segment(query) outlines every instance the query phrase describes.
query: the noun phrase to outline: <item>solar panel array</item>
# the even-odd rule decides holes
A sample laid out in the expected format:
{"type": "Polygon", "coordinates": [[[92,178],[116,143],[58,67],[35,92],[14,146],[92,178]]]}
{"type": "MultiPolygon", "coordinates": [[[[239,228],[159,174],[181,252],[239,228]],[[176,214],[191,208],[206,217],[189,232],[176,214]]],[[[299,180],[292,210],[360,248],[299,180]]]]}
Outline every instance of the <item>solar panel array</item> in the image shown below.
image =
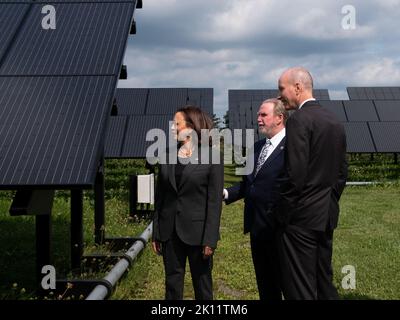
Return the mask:
{"type": "Polygon", "coordinates": [[[400,87],[348,87],[347,90],[350,101],[343,101],[347,117],[347,121],[356,122],[364,127],[363,136],[357,131],[348,132],[348,136],[356,135],[355,141],[348,149],[358,153],[357,149],[364,150],[365,142],[370,140],[375,148],[371,148],[370,142],[365,150],[373,150],[371,151],[360,151],[364,152],[395,153],[400,152],[400,140],[398,139],[400,132],[400,87]]]}
{"type": "Polygon", "coordinates": [[[350,100],[400,100],[400,87],[347,87],[348,96],[350,100]]]}
{"type": "MultiPolygon", "coordinates": [[[[400,87],[347,87],[350,100],[333,100],[325,99],[324,96],[329,94],[325,90],[319,91],[315,90],[314,95],[320,102],[323,107],[328,109],[336,115],[339,121],[343,122],[347,136],[347,151],[351,153],[395,153],[400,152],[400,128],[400,87]]],[[[261,90],[229,90],[229,127],[232,129],[254,128],[256,133],[255,140],[263,138],[257,132],[257,123],[256,116],[259,105],[264,99],[277,96],[278,90],[263,90],[262,99],[259,99],[261,90]]]]}
{"type": "Polygon", "coordinates": [[[213,89],[209,88],[151,88],[147,89],[125,88],[117,88],[115,96],[118,113],[118,115],[111,117],[106,136],[105,147],[105,158],[145,158],[147,149],[153,142],[146,142],[146,133],[152,129],[161,129],[166,135],[168,143],[169,123],[172,120],[176,110],[188,104],[195,105],[206,111],[211,117],[213,114],[213,89]]]}
{"type": "MultiPolygon", "coordinates": [[[[229,90],[229,109],[228,113],[229,117],[229,128],[234,129],[255,129],[255,141],[261,139],[262,135],[258,135],[257,114],[260,104],[265,100],[271,98],[276,98],[279,94],[279,90],[271,89],[258,89],[254,90],[229,90]]],[[[314,94],[317,99],[326,100],[330,99],[328,90],[324,89],[315,89],[314,94]]]]}
{"type": "Polygon", "coordinates": [[[25,0],[17,1],[0,1],[0,188],[11,189],[24,187],[65,188],[75,187],[88,188],[93,186],[97,167],[102,154],[106,124],[111,110],[112,102],[133,17],[136,0],[112,1],[70,1],[52,0],[45,3],[25,0]],[[56,18],[56,29],[45,29],[41,24],[46,15],[41,12],[44,5],[51,5],[55,8],[56,18]]]}

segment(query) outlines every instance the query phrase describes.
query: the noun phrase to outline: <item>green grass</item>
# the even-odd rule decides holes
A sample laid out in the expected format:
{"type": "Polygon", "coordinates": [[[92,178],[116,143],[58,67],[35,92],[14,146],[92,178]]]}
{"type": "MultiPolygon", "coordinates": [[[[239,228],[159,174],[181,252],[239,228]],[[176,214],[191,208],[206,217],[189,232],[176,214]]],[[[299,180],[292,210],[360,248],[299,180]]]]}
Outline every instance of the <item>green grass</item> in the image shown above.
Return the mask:
{"type": "MultiPolygon", "coordinates": [[[[346,299],[400,299],[400,183],[361,187],[347,187],[341,200],[341,213],[339,226],[335,233],[333,258],[334,280],[341,296],[346,299]],[[356,290],[345,290],[341,288],[341,282],[344,276],[341,272],[344,265],[353,265],[356,269],[356,290]]],[[[250,253],[249,236],[242,233],[243,223],[243,200],[227,206],[224,205],[221,223],[221,239],[215,252],[213,272],[215,299],[258,299],[254,272],[250,253]]],[[[34,296],[33,291],[35,287],[34,276],[35,251],[34,246],[34,217],[10,217],[8,212],[11,201],[11,192],[1,192],[0,200],[0,299],[28,299],[34,296]]],[[[106,236],[135,236],[141,233],[146,226],[145,222],[139,223],[128,216],[127,174],[143,171],[143,162],[128,160],[120,162],[115,161],[106,161],[106,236]]],[[[111,299],[164,299],[164,271],[161,257],[155,255],[147,246],[117,287],[111,299]]],[[[69,275],[69,207],[68,192],[58,192],[54,204],[52,216],[53,226],[53,260],[59,278],[69,275]]],[[[94,246],[93,231],[94,200],[92,192],[85,192],[84,211],[84,236],[87,252],[96,252],[106,250],[94,246]]],[[[374,181],[383,175],[383,166],[392,166],[389,158],[386,164],[373,164],[374,169],[367,179],[374,181]]],[[[349,167],[364,172],[371,164],[363,159],[352,159],[349,167]]],[[[237,182],[239,178],[234,174],[234,167],[227,166],[225,172],[225,182],[227,186],[237,182]]],[[[194,299],[189,272],[186,273],[184,299],[194,299]]],[[[101,277],[103,273],[95,275],[84,275],[84,277],[101,277]]],[[[397,174],[399,168],[393,166],[391,172],[397,174]]],[[[350,180],[359,180],[356,175],[352,175],[350,180]]]]}
{"type": "MultiPolygon", "coordinates": [[[[340,296],[344,299],[400,299],[400,184],[383,185],[362,187],[347,187],[341,200],[341,213],[339,225],[335,232],[333,258],[334,282],[339,291],[340,296]],[[354,265],[356,272],[356,290],[343,290],[341,283],[346,274],[342,273],[342,268],[347,265],[354,265]]],[[[243,200],[227,206],[224,205],[221,224],[221,238],[214,257],[214,268],[213,272],[215,299],[258,299],[255,277],[250,253],[249,236],[242,233],[243,221],[243,200]]],[[[161,259],[148,249],[124,282],[120,284],[112,298],[116,299],[164,299],[164,273],[161,259]]],[[[190,299],[194,298],[189,271],[186,272],[184,299],[190,299]]],[[[230,185],[239,180],[234,174],[234,167],[226,167],[225,174],[225,184],[230,185]]]]}

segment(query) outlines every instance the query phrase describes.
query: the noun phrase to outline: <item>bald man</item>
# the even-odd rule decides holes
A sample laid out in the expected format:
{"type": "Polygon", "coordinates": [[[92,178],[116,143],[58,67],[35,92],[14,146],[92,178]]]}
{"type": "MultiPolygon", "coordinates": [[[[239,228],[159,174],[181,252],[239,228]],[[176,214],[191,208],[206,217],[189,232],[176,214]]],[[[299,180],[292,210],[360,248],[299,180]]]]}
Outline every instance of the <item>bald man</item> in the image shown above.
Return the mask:
{"type": "Polygon", "coordinates": [[[333,114],[319,104],[313,96],[313,80],[309,71],[301,67],[297,67],[286,70],[279,79],[279,87],[281,98],[287,110],[296,110],[288,119],[286,127],[285,168],[287,176],[286,181],[281,184],[281,200],[278,210],[278,216],[282,226],[282,231],[279,236],[278,245],[282,278],[282,289],[285,299],[338,299],[337,291],[332,282],[333,274],[331,264],[333,231],[336,227],[338,222],[339,208],[338,202],[344,188],[347,177],[346,146],[346,138],[343,126],[333,114]]]}

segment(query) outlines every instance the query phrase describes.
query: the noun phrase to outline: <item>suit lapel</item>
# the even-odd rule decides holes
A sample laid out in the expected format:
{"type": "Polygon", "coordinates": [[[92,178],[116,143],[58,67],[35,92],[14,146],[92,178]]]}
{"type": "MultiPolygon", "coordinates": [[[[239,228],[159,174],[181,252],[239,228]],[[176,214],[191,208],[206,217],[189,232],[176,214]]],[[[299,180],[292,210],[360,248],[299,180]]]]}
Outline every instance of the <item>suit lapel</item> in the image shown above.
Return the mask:
{"type": "Polygon", "coordinates": [[[181,188],[185,182],[186,182],[188,178],[193,172],[195,170],[199,167],[199,164],[195,164],[189,163],[184,167],[182,174],[182,176],[180,182],[179,188],[181,188]]]}
{"type": "Polygon", "coordinates": [[[199,152],[197,154],[193,155],[193,157],[196,156],[196,158],[191,161],[196,162],[198,163],[196,164],[190,162],[187,164],[185,166],[182,173],[182,177],[181,178],[179,187],[182,187],[183,185],[187,180],[190,175],[198,168],[199,168],[199,165],[201,157],[200,148],[199,148],[197,152],[199,152]]]}
{"type": "MultiPolygon", "coordinates": [[[[284,145],[286,137],[285,136],[274,150],[272,154],[269,156],[260,169],[260,171],[258,174],[272,162],[280,153],[284,151],[284,145]]],[[[255,179],[257,177],[256,175],[255,179]]]]}

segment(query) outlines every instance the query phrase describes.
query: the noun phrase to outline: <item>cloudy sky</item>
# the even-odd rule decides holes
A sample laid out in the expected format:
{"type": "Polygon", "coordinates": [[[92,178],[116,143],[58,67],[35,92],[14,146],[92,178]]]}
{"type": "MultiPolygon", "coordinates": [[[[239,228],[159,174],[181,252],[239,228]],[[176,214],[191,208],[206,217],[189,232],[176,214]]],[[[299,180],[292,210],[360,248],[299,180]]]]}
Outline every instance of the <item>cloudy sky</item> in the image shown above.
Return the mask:
{"type": "Polygon", "coordinates": [[[347,99],[346,86],[400,86],[400,30],[399,26],[400,0],[329,0],[321,1],[301,0],[297,1],[281,0],[143,0],[143,8],[135,12],[138,34],[129,38],[125,59],[128,69],[128,80],[120,81],[118,87],[214,87],[214,112],[221,117],[228,108],[228,89],[275,89],[281,72],[291,66],[300,65],[309,69],[314,77],[315,88],[328,88],[332,99],[347,99]],[[345,5],[352,5],[355,9],[355,29],[347,29],[343,27],[351,24],[349,12],[341,13],[345,5]]]}

